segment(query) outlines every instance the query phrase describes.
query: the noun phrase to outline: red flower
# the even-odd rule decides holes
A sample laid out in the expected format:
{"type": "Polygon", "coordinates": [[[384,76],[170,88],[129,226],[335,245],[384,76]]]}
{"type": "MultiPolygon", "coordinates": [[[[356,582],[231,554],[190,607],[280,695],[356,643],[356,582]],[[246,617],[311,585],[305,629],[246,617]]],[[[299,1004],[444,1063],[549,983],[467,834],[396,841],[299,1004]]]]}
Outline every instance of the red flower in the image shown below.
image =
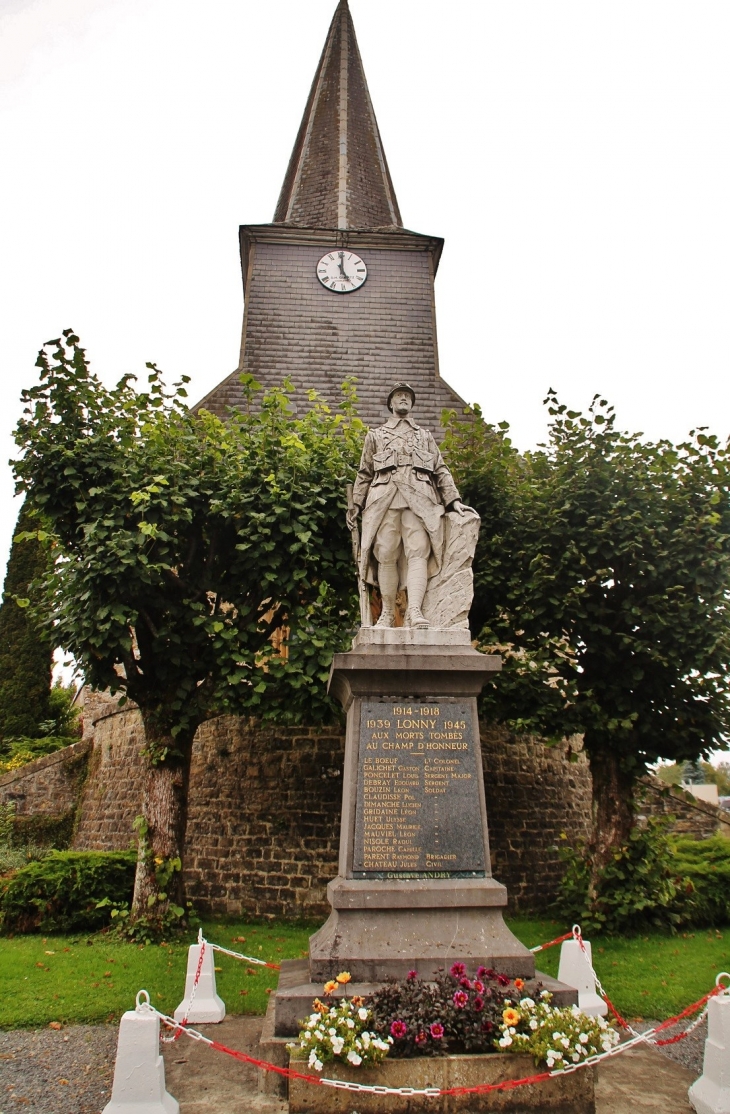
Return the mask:
{"type": "Polygon", "coordinates": [[[496,976],[498,984],[502,987],[507,987],[510,983],[510,979],[506,976],[500,974],[496,976]]]}
{"type": "Polygon", "coordinates": [[[396,1039],[400,1039],[406,1036],[407,1031],[407,1027],[403,1021],[399,1020],[392,1021],[390,1028],[390,1034],[396,1039]]]}
{"type": "Polygon", "coordinates": [[[481,1012],[484,1007],[484,1000],[479,996],[477,996],[474,1001],[473,1005],[475,1012],[481,1012]]]}
{"type": "Polygon", "coordinates": [[[436,1040],[442,1039],[444,1035],[444,1028],[442,1024],[438,1022],[435,1022],[430,1025],[430,1034],[433,1039],[436,1040]]]}
{"type": "Polygon", "coordinates": [[[481,966],[477,970],[476,975],[477,979],[484,979],[482,978],[492,979],[496,977],[496,973],[494,969],[481,966]]]}
{"type": "Polygon", "coordinates": [[[467,990],[472,989],[472,985],[470,981],[467,977],[463,977],[460,981],[460,986],[467,990]]]}
{"type": "Polygon", "coordinates": [[[454,992],[453,999],[454,1005],[458,1008],[464,1008],[468,1003],[468,995],[462,990],[454,992]]]}
{"type": "Polygon", "coordinates": [[[415,1042],[418,1046],[424,1044],[427,1040],[427,1034],[423,1031],[419,1031],[415,1038],[415,1042]]]}
{"type": "Polygon", "coordinates": [[[494,1026],[493,1022],[489,1020],[486,1020],[482,1023],[481,1028],[482,1032],[488,1033],[492,1032],[494,1026]]]}
{"type": "Polygon", "coordinates": [[[418,973],[414,970],[410,970],[407,974],[406,978],[408,979],[406,980],[414,980],[418,978],[418,973]]]}
{"type": "Polygon", "coordinates": [[[464,964],[460,962],[455,962],[450,969],[450,973],[452,977],[456,978],[460,978],[466,974],[466,968],[464,964]]]}
{"type": "Polygon", "coordinates": [[[484,992],[484,986],[482,982],[477,979],[473,984],[473,988],[476,992],[480,994],[484,992]]]}

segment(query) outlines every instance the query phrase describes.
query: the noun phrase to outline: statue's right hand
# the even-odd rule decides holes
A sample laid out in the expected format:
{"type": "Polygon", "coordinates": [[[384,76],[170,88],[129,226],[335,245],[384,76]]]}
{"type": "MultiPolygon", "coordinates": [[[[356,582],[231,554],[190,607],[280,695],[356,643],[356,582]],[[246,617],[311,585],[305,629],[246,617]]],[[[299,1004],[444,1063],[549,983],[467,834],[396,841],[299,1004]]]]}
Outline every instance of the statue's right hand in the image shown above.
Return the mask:
{"type": "Polygon", "coordinates": [[[351,531],[355,529],[357,519],[360,509],[356,504],[350,509],[348,509],[346,517],[347,525],[351,531]]]}

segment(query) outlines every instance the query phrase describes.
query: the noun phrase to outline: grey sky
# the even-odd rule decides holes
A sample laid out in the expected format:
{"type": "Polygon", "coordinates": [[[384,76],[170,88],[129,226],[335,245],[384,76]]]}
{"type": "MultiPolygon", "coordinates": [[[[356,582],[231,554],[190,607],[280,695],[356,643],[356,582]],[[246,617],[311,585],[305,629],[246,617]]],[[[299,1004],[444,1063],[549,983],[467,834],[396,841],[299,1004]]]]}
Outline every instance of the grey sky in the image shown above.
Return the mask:
{"type": "MultiPolygon", "coordinates": [[[[447,238],[436,290],[442,375],[467,399],[481,403],[490,420],[510,420],[518,446],[530,447],[545,435],[542,400],[549,385],[574,407],[584,407],[598,390],[615,402],[622,425],[678,439],[694,424],[709,425],[724,437],[730,430],[728,294],[730,285],[730,7],[725,1],[627,0],[351,0],[351,8],[405,226],[447,238]]],[[[153,359],[172,376],[192,374],[192,395],[199,398],[236,366],[243,308],[237,237],[238,223],[270,220],[335,0],[207,0],[3,0],[0,10],[0,138],[4,167],[0,183],[0,284],[4,325],[0,389],[0,456],[10,457],[20,389],[32,382],[38,346],[68,325],[78,331],[96,370],[108,381],[153,359]]],[[[9,468],[0,468],[0,564],[3,568],[16,512],[9,468]]]]}

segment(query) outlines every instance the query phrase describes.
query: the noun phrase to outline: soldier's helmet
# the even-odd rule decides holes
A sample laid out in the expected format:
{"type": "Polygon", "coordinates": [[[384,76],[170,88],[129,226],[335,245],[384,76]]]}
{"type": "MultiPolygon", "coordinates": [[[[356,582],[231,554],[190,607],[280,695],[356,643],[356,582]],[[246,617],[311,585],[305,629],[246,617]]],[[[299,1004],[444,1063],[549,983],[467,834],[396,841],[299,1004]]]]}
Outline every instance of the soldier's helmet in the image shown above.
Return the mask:
{"type": "Polygon", "coordinates": [[[415,405],[416,399],[415,391],[409,383],[405,382],[401,382],[393,386],[388,396],[386,404],[388,409],[392,412],[392,408],[391,401],[394,394],[398,391],[405,391],[409,393],[411,397],[413,406],[415,405]]]}

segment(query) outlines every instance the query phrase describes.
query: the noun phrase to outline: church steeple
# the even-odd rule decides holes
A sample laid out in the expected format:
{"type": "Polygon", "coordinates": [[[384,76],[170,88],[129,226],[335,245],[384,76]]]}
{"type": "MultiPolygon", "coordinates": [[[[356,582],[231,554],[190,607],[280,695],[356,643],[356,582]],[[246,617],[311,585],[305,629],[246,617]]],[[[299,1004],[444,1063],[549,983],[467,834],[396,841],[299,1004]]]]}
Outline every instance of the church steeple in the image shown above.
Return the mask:
{"type": "Polygon", "coordinates": [[[403,227],[368,89],[347,0],[339,0],[312,86],[275,213],[274,223],[312,228],[365,229],[403,227]]]}

